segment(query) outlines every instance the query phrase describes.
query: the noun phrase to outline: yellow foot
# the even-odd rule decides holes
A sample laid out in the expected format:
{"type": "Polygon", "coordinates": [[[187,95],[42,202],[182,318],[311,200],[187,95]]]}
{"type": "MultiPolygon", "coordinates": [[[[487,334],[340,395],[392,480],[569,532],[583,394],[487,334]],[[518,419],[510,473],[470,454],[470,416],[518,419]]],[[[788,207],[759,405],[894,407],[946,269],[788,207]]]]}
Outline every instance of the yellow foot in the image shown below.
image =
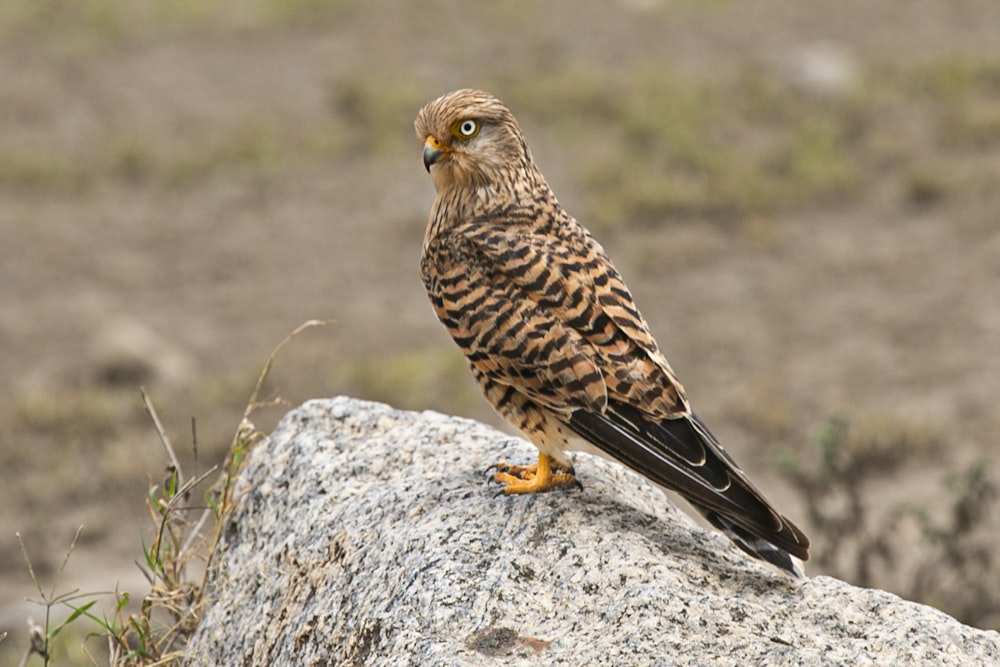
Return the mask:
{"type": "Polygon", "coordinates": [[[528,494],[548,491],[560,487],[570,487],[579,485],[574,475],[572,468],[566,468],[553,461],[548,455],[540,453],[537,464],[525,466],[517,466],[502,462],[497,464],[497,471],[494,480],[504,485],[503,494],[528,494]]]}

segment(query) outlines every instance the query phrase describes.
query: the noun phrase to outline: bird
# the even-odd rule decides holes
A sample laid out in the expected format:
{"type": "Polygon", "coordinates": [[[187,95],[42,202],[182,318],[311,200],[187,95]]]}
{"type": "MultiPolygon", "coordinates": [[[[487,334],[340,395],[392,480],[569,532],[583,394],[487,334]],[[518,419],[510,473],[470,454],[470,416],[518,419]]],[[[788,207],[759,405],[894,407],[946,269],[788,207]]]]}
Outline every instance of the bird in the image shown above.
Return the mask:
{"type": "Polygon", "coordinates": [[[433,310],[463,353],[477,384],[496,412],[538,447],[537,462],[527,466],[498,462],[494,476],[505,494],[529,494],[578,485],[570,452],[589,452],[619,462],[661,487],[678,492],[712,525],[748,554],[800,579],[804,577],[801,561],[808,560],[809,537],[773,507],[692,409],[684,389],[658,345],[618,270],[592,234],[562,207],[536,165],[518,122],[504,103],[484,90],[462,89],[445,94],[420,108],[414,124],[424,164],[436,190],[422,245],[419,271],[433,310]]]}

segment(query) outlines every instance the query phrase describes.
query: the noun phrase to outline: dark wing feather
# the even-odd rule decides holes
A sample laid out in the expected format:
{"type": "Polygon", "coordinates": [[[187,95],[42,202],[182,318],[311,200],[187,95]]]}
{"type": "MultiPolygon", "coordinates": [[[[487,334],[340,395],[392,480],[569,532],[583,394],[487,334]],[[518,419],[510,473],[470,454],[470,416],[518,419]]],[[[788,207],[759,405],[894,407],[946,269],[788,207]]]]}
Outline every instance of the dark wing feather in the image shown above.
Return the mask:
{"type": "MultiPolygon", "coordinates": [[[[569,421],[570,428],[609,455],[660,485],[677,491],[696,507],[711,523],[728,534],[743,548],[755,538],[763,539],[772,546],[804,559],[808,558],[809,541],[802,531],[772,508],[696,415],[672,419],[654,420],[635,407],[612,400],[603,413],[586,410],[575,410],[569,421]]],[[[754,550],[751,555],[763,556],[754,550]]]]}

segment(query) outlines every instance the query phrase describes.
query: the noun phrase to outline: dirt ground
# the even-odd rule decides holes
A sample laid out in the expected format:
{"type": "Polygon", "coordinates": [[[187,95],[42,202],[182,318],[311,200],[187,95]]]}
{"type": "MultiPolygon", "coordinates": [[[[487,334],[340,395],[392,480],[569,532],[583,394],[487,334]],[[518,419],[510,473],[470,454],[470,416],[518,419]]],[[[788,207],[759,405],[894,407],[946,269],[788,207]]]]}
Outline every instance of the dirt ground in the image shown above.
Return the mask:
{"type": "MultiPolygon", "coordinates": [[[[994,0],[892,2],[767,0],[757,3],[632,0],[604,3],[453,3],[224,1],[219,3],[13,0],[0,9],[0,476],[0,632],[11,632],[2,650],[24,647],[24,617],[45,613],[21,601],[33,591],[14,534],[20,531],[39,576],[49,583],[78,524],[86,527],[59,587],[138,590],[147,484],[163,477],[165,457],[138,397],[144,384],[191,472],[220,462],[268,351],[286,334],[308,318],[332,321],[301,336],[280,356],[270,385],[290,403],[339,393],[496,422],[426,302],[415,268],[432,192],[410,124],[420,104],[448,90],[469,85],[495,92],[518,114],[538,162],[565,206],[596,233],[624,274],[700,414],[771,498],[810,533],[796,493],[777,473],[780,457],[810,456],[818,429],[837,414],[872,436],[902,439],[913,459],[869,490],[878,504],[917,499],[932,508],[944,503],[943,476],[979,458],[994,459],[1000,414],[1000,7],[994,0]],[[192,462],[191,419],[196,420],[198,461],[192,462]]],[[[259,412],[257,425],[268,431],[283,410],[259,412]]],[[[818,536],[816,549],[837,550],[818,536]]]]}

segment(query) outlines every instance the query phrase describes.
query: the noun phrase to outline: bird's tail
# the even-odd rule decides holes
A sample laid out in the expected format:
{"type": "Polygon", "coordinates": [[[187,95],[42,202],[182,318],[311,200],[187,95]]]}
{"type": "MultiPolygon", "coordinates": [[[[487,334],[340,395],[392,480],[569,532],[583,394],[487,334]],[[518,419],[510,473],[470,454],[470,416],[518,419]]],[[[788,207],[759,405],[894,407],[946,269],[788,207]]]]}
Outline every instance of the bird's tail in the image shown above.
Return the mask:
{"type": "Polygon", "coordinates": [[[749,555],[767,562],[796,577],[804,576],[797,559],[808,559],[809,540],[801,530],[774,509],[696,415],[691,414],[671,419],[657,419],[630,405],[611,400],[605,412],[579,410],[571,414],[569,427],[610,456],[663,487],[677,491],[715,527],[731,538],[738,547],[749,555]]]}
{"type": "Polygon", "coordinates": [[[702,507],[692,502],[692,506],[713,526],[729,537],[736,546],[749,555],[769,563],[796,578],[801,579],[805,577],[801,561],[765,539],[755,535],[712,510],[702,507]]]}

